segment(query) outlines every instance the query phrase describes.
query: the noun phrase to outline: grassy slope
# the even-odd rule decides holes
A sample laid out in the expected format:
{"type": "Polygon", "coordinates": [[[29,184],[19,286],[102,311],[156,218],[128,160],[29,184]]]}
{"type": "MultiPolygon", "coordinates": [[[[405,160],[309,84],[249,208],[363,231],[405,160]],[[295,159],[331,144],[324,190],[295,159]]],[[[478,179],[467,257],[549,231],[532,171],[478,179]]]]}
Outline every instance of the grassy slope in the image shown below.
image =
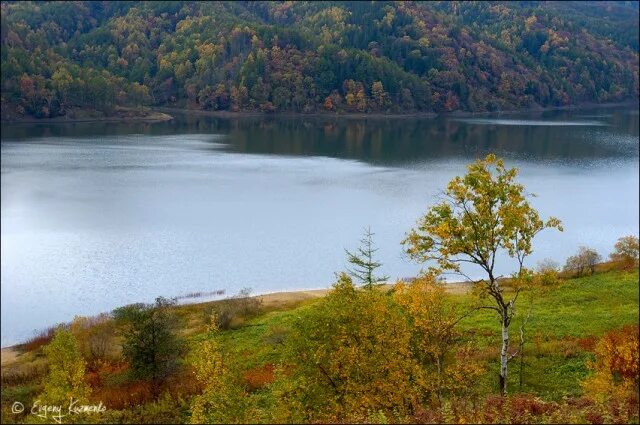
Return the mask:
{"type": "MultiPolygon", "coordinates": [[[[639,320],[638,307],[638,271],[632,272],[609,272],[583,278],[566,280],[559,288],[550,290],[546,293],[530,295],[519,300],[519,313],[511,326],[511,342],[514,349],[519,342],[519,328],[530,304],[531,316],[526,326],[525,361],[522,391],[534,393],[547,398],[557,399],[565,395],[580,395],[579,383],[587,375],[586,361],[593,358],[590,352],[596,339],[608,331],[629,324],[637,324],[639,320]]],[[[492,354],[487,365],[494,373],[489,375],[492,379],[497,373],[497,364],[499,341],[499,321],[488,311],[484,311],[462,322],[462,327],[471,334],[474,342],[492,354]]],[[[512,390],[518,390],[518,360],[511,362],[510,383],[512,390]]],[[[460,297],[470,303],[470,295],[460,297]]]]}
{"type": "MultiPolygon", "coordinates": [[[[565,281],[559,288],[550,290],[546,293],[519,300],[520,316],[511,324],[513,348],[518,344],[520,320],[526,313],[530,300],[532,313],[526,328],[524,383],[521,390],[518,385],[518,364],[516,359],[511,364],[510,388],[512,392],[520,391],[534,393],[547,399],[558,399],[565,395],[580,395],[580,382],[588,373],[586,362],[593,358],[590,351],[596,339],[607,331],[629,324],[638,323],[638,271],[630,272],[610,272],[565,281]]],[[[272,311],[255,318],[239,329],[221,332],[220,341],[228,357],[231,369],[247,371],[269,363],[278,363],[282,355],[282,345],[280,341],[302,309],[316,301],[308,301],[293,309],[272,311]]],[[[499,341],[499,323],[490,311],[481,311],[460,323],[467,341],[479,349],[479,357],[485,361],[487,369],[484,382],[477,383],[492,392],[498,391],[496,379],[499,341]]],[[[472,301],[472,295],[452,295],[453,299],[466,304],[472,301]]],[[[268,397],[268,387],[255,394],[260,397],[268,397]]]]}
{"type": "MultiPolygon", "coordinates": [[[[519,317],[515,319],[511,327],[513,348],[518,345],[518,329],[531,301],[531,317],[526,328],[527,342],[525,350],[524,386],[520,389],[518,385],[518,359],[512,362],[510,371],[510,392],[530,392],[546,399],[557,400],[566,395],[580,395],[580,383],[588,373],[587,362],[593,358],[591,352],[597,338],[609,330],[629,324],[637,324],[639,320],[638,270],[631,272],[613,271],[565,281],[557,288],[550,289],[544,293],[522,298],[518,301],[519,317]]],[[[283,357],[285,335],[303,311],[318,300],[308,299],[280,305],[265,304],[265,312],[234,329],[221,332],[219,339],[230,369],[241,376],[252,370],[260,370],[269,364],[278,365],[283,357]]],[[[477,356],[486,366],[486,374],[477,384],[482,392],[496,393],[499,338],[499,323],[491,312],[482,310],[460,323],[466,342],[476,348],[477,356]]],[[[3,422],[16,420],[7,410],[13,401],[19,400],[28,405],[41,390],[40,378],[19,384],[2,385],[3,422]]],[[[193,345],[205,337],[203,319],[211,303],[180,306],[177,311],[184,321],[183,333],[193,345]]],[[[277,401],[268,385],[251,392],[256,405],[269,410],[277,401]]],[[[21,355],[16,366],[35,368],[41,366],[44,360],[38,350],[21,355]]],[[[468,294],[450,295],[453,302],[469,305],[473,302],[473,296],[468,294]]]]}

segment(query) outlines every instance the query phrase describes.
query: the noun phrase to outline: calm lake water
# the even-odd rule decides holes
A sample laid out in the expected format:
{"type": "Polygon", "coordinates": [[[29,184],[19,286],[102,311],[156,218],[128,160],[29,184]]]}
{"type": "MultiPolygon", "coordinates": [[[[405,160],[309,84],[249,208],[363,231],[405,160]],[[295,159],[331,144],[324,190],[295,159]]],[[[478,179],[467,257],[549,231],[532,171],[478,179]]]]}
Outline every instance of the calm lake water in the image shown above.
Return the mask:
{"type": "MultiPolygon", "coordinates": [[[[637,108],[472,117],[404,118],[389,119],[277,118],[227,119],[182,115],[169,122],[150,124],[92,123],[2,126],[1,152],[1,333],[3,346],[22,340],[38,329],[79,316],[100,313],[131,302],[150,302],[157,296],[178,296],[200,291],[226,290],[228,296],[247,286],[256,293],[328,287],[335,272],[345,268],[344,248],[355,249],[364,226],[372,226],[385,274],[397,278],[415,275],[421,268],[403,256],[400,241],[451,178],[464,173],[466,163],[493,151],[521,170],[520,179],[537,197],[532,200],[543,216],[555,215],[564,222],[565,232],[544,231],[537,238],[529,266],[549,256],[561,263],[581,245],[588,245],[607,256],[618,236],[638,233],[638,175],[639,129],[637,108]]],[[[509,263],[499,271],[510,272],[509,263]]]]}

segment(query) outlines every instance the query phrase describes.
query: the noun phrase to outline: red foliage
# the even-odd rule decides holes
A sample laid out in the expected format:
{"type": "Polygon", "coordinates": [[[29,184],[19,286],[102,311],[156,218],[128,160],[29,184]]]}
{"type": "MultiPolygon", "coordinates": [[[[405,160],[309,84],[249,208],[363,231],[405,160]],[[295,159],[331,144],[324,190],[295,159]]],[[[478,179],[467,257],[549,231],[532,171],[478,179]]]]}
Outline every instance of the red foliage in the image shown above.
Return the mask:
{"type": "Polygon", "coordinates": [[[589,336],[591,337],[579,338],[576,341],[577,345],[584,350],[591,351],[593,351],[595,348],[597,340],[595,336],[589,336]]]}
{"type": "Polygon", "coordinates": [[[621,378],[638,383],[638,356],[637,347],[640,328],[638,325],[628,325],[617,331],[613,331],[606,334],[603,338],[603,342],[608,347],[614,348],[606,351],[610,354],[607,358],[602,359],[607,362],[609,368],[612,373],[621,378]],[[629,346],[630,342],[635,349],[635,353],[628,353],[619,347],[629,346]]]}
{"type": "Polygon", "coordinates": [[[151,384],[146,382],[135,382],[113,387],[104,387],[93,390],[91,400],[97,402],[101,401],[108,409],[113,409],[118,410],[133,406],[141,405],[154,400],[151,384]]]}
{"type": "Polygon", "coordinates": [[[53,338],[56,328],[52,327],[42,331],[22,344],[19,345],[19,348],[24,351],[32,351],[37,349],[50,343],[53,338]]]}
{"type": "Polygon", "coordinates": [[[243,379],[247,386],[249,391],[254,391],[262,388],[270,384],[275,381],[274,370],[274,364],[268,363],[261,366],[251,369],[245,373],[243,379]]]}
{"type": "Polygon", "coordinates": [[[194,371],[192,367],[187,367],[176,374],[171,376],[164,382],[160,392],[163,393],[168,392],[172,397],[176,398],[180,396],[189,396],[199,394],[201,394],[204,388],[201,382],[194,378],[194,371]]]}

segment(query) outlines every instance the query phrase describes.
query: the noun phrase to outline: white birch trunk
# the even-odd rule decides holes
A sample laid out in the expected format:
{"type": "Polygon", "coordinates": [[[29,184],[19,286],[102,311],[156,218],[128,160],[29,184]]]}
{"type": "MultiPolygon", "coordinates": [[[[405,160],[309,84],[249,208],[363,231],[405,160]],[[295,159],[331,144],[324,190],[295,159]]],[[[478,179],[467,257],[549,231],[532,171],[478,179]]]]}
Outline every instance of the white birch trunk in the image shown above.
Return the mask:
{"type": "Polygon", "coordinates": [[[507,385],[508,358],[509,338],[507,321],[506,317],[503,317],[502,322],[502,346],[500,356],[500,390],[502,395],[506,395],[507,385]]]}

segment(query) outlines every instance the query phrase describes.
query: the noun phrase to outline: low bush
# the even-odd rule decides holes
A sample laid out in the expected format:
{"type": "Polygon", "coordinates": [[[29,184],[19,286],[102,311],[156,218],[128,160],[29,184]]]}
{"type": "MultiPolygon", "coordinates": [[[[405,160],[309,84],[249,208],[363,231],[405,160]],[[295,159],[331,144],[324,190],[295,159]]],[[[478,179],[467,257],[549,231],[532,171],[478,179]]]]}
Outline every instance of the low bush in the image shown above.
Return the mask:
{"type": "Polygon", "coordinates": [[[245,320],[256,315],[261,311],[262,301],[260,297],[252,296],[250,288],[244,288],[237,294],[232,297],[212,303],[209,307],[205,309],[203,313],[206,321],[215,316],[216,322],[217,328],[221,330],[226,330],[239,327],[245,320]]]}

